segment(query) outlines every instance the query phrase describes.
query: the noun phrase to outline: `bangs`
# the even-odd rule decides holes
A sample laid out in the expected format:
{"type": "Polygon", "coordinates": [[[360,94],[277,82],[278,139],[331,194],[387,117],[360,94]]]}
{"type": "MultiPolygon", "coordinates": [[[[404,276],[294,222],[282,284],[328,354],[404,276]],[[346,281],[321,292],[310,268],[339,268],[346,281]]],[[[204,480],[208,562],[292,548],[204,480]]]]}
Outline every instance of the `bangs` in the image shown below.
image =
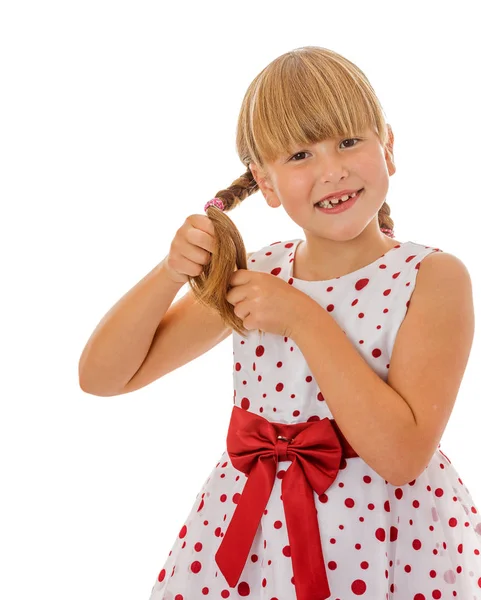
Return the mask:
{"type": "Polygon", "coordinates": [[[238,148],[244,147],[246,156],[260,165],[276,161],[279,157],[293,153],[296,148],[331,138],[358,137],[365,129],[370,129],[376,133],[383,144],[387,135],[381,107],[369,83],[357,67],[341,56],[341,61],[336,61],[337,54],[323,49],[320,55],[313,48],[310,53],[290,53],[271,63],[252,83],[245,97],[238,124],[238,148]]]}

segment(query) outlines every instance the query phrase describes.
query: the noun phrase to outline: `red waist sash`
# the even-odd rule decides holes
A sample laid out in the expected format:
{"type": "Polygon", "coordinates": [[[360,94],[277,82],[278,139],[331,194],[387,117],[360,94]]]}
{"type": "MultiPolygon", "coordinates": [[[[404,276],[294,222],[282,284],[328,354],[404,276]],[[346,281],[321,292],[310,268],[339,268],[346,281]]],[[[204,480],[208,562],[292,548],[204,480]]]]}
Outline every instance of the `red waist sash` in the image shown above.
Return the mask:
{"type": "Polygon", "coordinates": [[[322,495],[336,479],[343,458],[349,458],[358,456],[342,434],[334,420],[327,418],[320,420],[291,424],[274,423],[258,415],[234,406],[227,435],[227,450],[233,466],[248,476],[239,502],[215,556],[216,562],[231,588],[236,586],[244,568],[262,516],[273,488],[279,461],[292,461],[282,480],[281,487],[288,536],[290,545],[296,595],[298,600],[324,600],[331,595],[325,568],[316,509],[313,494],[322,495]]]}

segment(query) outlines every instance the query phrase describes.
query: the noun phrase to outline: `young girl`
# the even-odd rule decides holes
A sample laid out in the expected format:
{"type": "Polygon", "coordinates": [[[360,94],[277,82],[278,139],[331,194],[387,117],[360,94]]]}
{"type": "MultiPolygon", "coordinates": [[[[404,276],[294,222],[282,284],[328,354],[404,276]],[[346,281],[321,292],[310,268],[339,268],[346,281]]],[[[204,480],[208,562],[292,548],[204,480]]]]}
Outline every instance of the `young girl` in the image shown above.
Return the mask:
{"type": "Polygon", "coordinates": [[[225,451],[204,484],[152,588],[150,600],[186,600],[244,598],[255,600],[365,600],[455,598],[470,600],[481,597],[481,521],[469,492],[438,443],[449,420],[468,359],[475,330],[470,276],[460,259],[427,245],[394,240],[389,205],[385,202],[390,176],[394,174],[393,135],[375,93],[362,71],[347,59],[328,49],[307,46],[284,54],[271,63],[251,82],[242,105],[237,128],[237,151],[247,172],[205,205],[206,215],[191,215],[179,229],[164,260],[111,309],[92,336],[81,359],[81,388],[97,395],[113,395],[137,390],[203,353],[233,333],[234,402],[225,451]],[[226,213],[259,188],[271,208],[283,207],[307,238],[272,242],[247,257],[240,234],[226,213]],[[179,288],[189,281],[190,292],[170,307],[179,288]]]}

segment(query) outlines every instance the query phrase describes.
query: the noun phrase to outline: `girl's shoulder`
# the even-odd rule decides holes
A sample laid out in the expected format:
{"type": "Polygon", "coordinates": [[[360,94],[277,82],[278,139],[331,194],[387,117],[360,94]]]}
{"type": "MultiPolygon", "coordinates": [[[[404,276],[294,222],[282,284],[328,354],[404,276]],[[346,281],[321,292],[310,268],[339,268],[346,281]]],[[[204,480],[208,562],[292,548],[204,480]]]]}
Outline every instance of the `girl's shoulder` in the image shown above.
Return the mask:
{"type": "Polygon", "coordinates": [[[463,272],[469,276],[467,267],[461,258],[438,247],[414,242],[406,242],[408,258],[412,257],[420,259],[415,263],[415,267],[418,271],[422,265],[425,276],[428,268],[432,276],[444,277],[448,279],[459,274],[461,277],[463,272]]]}
{"type": "Polygon", "coordinates": [[[435,290],[440,293],[444,293],[449,288],[459,284],[464,290],[464,294],[471,294],[471,278],[466,264],[456,255],[437,248],[415,244],[420,247],[419,254],[422,254],[422,260],[417,261],[415,268],[419,271],[417,277],[418,285],[423,284],[426,290],[435,290]]]}

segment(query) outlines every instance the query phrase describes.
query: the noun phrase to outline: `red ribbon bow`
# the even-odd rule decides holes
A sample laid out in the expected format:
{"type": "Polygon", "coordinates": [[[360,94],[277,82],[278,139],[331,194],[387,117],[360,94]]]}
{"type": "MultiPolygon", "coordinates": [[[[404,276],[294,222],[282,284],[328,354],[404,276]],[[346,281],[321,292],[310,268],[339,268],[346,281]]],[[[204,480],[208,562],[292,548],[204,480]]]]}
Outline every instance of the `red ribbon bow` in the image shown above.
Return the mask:
{"type": "Polygon", "coordinates": [[[215,557],[216,562],[231,587],[235,587],[242,573],[258,527],[272,490],[279,461],[292,461],[282,480],[281,487],[293,568],[297,600],[324,600],[331,595],[325,568],[313,491],[320,496],[328,489],[337,477],[342,459],[358,456],[341,433],[334,420],[327,418],[321,420],[291,424],[273,423],[258,415],[234,406],[227,436],[227,449],[233,466],[248,476],[240,500],[215,557]]]}

